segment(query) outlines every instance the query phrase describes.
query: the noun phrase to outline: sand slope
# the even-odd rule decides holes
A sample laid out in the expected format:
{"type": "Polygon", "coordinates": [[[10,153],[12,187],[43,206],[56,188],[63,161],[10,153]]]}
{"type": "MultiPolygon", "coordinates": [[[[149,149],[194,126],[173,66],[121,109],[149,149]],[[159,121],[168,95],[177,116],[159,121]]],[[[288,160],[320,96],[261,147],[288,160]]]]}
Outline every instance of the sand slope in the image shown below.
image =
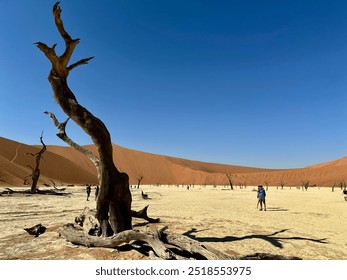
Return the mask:
{"type": "MultiPolygon", "coordinates": [[[[119,170],[128,173],[131,184],[136,184],[138,175],[144,175],[143,184],[192,184],[227,185],[228,183],[225,173],[231,174],[235,185],[251,185],[268,184],[276,187],[283,179],[286,185],[301,185],[303,180],[308,180],[312,184],[323,186],[329,186],[347,179],[347,157],[325,163],[321,163],[307,168],[280,170],[238,166],[201,162],[141,152],[114,145],[114,159],[119,170]]],[[[50,180],[54,180],[58,184],[74,184],[97,183],[95,166],[84,155],[69,147],[57,146],[47,146],[47,150],[42,161],[40,183],[51,183],[50,180]]],[[[34,158],[26,153],[36,153],[40,150],[40,146],[32,146],[0,137],[0,185],[22,186],[24,176],[28,175],[31,171],[28,165],[34,166],[34,158]]],[[[91,145],[86,147],[97,154],[95,146],[91,145]]]]}

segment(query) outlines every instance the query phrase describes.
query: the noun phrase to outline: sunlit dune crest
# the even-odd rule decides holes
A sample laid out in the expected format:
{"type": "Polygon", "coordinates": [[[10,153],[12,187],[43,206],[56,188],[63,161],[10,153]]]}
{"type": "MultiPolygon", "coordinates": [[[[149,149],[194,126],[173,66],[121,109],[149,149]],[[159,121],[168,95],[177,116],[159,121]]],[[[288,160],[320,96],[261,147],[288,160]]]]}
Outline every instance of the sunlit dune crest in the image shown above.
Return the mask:
{"type": "MultiPolygon", "coordinates": [[[[234,185],[263,185],[278,186],[281,182],[288,186],[301,186],[305,180],[312,185],[331,187],[347,180],[347,157],[303,168],[291,169],[269,169],[210,163],[177,158],[138,151],[114,145],[114,159],[118,169],[129,174],[131,184],[135,184],[139,175],[143,176],[142,184],[164,184],[229,185],[228,180],[225,174],[231,174],[234,185]]],[[[51,180],[58,184],[97,184],[96,171],[94,165],[86,156],[70,147],[48,145],[41,166],[41,174],[39,184],[51,184],[51,180]]],[[[0,185],[17,186],[23,185],[23,178],[31,173],[30,166],[34,165],[34,159],[25,153],[37,153],[41,147],[28,145],[0,137],[0,185]]],[[[93,145],[85,146],[97,155],[96,149],[93,145]]]]}

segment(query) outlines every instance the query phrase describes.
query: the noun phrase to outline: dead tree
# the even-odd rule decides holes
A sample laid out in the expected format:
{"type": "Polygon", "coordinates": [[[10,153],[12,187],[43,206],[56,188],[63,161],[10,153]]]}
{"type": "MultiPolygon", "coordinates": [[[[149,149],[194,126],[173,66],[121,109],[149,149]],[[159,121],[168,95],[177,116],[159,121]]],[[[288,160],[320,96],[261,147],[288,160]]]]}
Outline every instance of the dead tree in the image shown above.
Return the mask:
{"type": "Polygon", "coordinates": [[[302,183],[302,187],[307,191],[309,187],[309,181],[307,180],[303,180],[302,183]]]}
{"type": "Polygon", "coordinates": [[[232,175],[227,173],[225,173],[226,176],[228,180],[231,190],[233,190],[232,175]]]}
{"type": "Polygon", "coordinates": [[[341,190],[345,190],[347,185],[346,184],[346,183],[343,179],[339,184],[339,186],[341,190]]]}
{"type": "Polygon", "coordinates": [[[281,187],[282,191],[283,190],[286,183],[285,182],[284,178],[282,177],[279,183],[281,187]]]}
{"type": "Polygon", "coordinates": [[[65,113],[90,136],[98,151],[100,159],[98,164],[100,192],[97,201],[97,218],[101,225],[102,235],[106,236],[109,225],[115,234],[132,228],[131,215],[131,205],[132,199],[129,187],[129,178],[127,174],[119,171],[116,167],[113,160],[113,151],[110,133],[102,121],[96,117],[84,107],[78,103],[77,98],[69,87],[67,79],[71,71],[77,67],[88,63],[94,57],[85,58],[69,65],[72,54],[81,39],[72,39],[64,27],[61,17],[61,9],[58,1],[53,8],[53,14],[56,26],[65,43],[65,49],[62,55],[57,55],[55,50],[57,43],[49,48],[45,43],[37,42],[36,46],[43,52],[50,62],[52,67],[49,74],[48,79],[51,85],[55,99],[65,113]]]}
{"type": "Polygon", "coordinates": [[[40,175],[40,162],[44,152],[46,151],[46,146],[44,142],[43,141],[43,134],[42,132],[40,139],[40,141],[43,146],[41,150],[37,153],[36,154],[30,153],[25,153],[34,157],[35,159],[35,164],[36,162],[35,168],[32,167],[28,165],[28,166],[32,171],[32,173],[28,175],[24,178],[24,184],[26,184],[28,176],[29,177],[31,177],[31,181],[32,180],[30,192],[32,193],[36,193],[37,191],[37,185],[40,175]]]}
{"type": "Polygon", "coordinates": [[[138,183],[137,188],[138,189],[139,189],[141,181],[143,180],[144,176],[141,174],[137,176],[138,183]]]}
{"type": "Polygon", "coordinates": [[[47,57],[52,65],[48,79],[51,84],[55,98],[65,113],[85,131],[91,138],[98,150],[99,158],[94,159],[99,176],[100,192],[98,197],[96,213],[88,213],[88,210],[84,211],[84,219],[77,217],[74,224],[67,224],[60,231],[61,235],[74,244],[79,244],[89,247],[95,246],[100,247],[114,247],[132,241],[142,241],[150,246],[154,252],[154,258],[169,259],[186,259],[175,252],[191,252],[190,258],[198,254],[206,259],[230,259],[230,256],[204,246],[188,237],[172,235],[166,232],[167,227],[157,230],[151,230],[149,227],[147,232],[132,230],[131,217],[136,216],[147,219],[147,206],[141,211],[134,213],[131,209],[131,195],[129,187],[129,178],[127,174],[119,172],[113,161],[111,137],[103,122],[78,103],[76,98],[68,86],[67,78],[71,70],[88,62],[93,57],[80,60],[68,66],[69,60],[80,39],[72,39],[65,30],[60,16],[61,10],[58,1],[53,8],[53,13],[56,25],[60,34],[64,39],[66,46],[64,53],[59,57],[55,51],[56,44],[50,48],[45,44],[40,42],[36,43],[38,47],[47,57]],[[96,233],[97,237],[89,233],[92,231],[96,233]],[[164,243],[170,243],[168,248],[164,243]],[[172,250],[174,245],[178,250],[172,250]],[[109,235],[108,230],[113,230],[109,235]],[[102,238],[99,237],[101,231],[102,238]]]}

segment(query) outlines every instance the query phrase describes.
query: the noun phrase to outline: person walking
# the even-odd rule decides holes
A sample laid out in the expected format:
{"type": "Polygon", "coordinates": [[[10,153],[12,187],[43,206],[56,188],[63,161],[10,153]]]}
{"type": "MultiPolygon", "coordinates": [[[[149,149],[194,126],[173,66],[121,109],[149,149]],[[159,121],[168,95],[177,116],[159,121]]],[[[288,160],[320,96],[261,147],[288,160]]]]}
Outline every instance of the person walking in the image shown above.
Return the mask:
{"type": "Polygon", "coordinates": [[[265,200],[266,194],[265,190],[262,185],[258,186],[258,190],[257,195],[258,201],[257,208],[260,203],[260,210],[258,211],[262,211],[264,206],[264,211],[266,211],[266,204],[265,200]]]}

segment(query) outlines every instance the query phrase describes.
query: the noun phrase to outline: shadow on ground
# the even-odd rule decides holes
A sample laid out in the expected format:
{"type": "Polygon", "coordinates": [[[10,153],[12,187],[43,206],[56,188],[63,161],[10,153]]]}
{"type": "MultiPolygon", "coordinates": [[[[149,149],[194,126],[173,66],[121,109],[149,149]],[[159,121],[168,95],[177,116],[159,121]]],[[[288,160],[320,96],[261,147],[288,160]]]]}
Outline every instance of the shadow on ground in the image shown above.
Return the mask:
{"type": "Polygon", "coordinates": [[[215,237],[198,237],[194,234],[205,230],[200,230],[193,228],[188,231],[182,234],[193,239],[200,242],[231,242],[244,240],[251,239],[258,239],[266,241],[278,248],[283,248],[282,240],[298,240],[309,241],[317,243],[327,244],[326,238],[320,239],[315,239],[296,236],[290,237],[281,237],[276,235],[283,233],[290,229],[284,229],[267,235],[265,234],[255,234],[239,237],[235,236],[215,237]]]}
{"type": "Polygon", "coordinates": [[[288,211],[288,209],[286,209],[278,207],[269,207],[265,210],[270,211],[288,211]]]}

